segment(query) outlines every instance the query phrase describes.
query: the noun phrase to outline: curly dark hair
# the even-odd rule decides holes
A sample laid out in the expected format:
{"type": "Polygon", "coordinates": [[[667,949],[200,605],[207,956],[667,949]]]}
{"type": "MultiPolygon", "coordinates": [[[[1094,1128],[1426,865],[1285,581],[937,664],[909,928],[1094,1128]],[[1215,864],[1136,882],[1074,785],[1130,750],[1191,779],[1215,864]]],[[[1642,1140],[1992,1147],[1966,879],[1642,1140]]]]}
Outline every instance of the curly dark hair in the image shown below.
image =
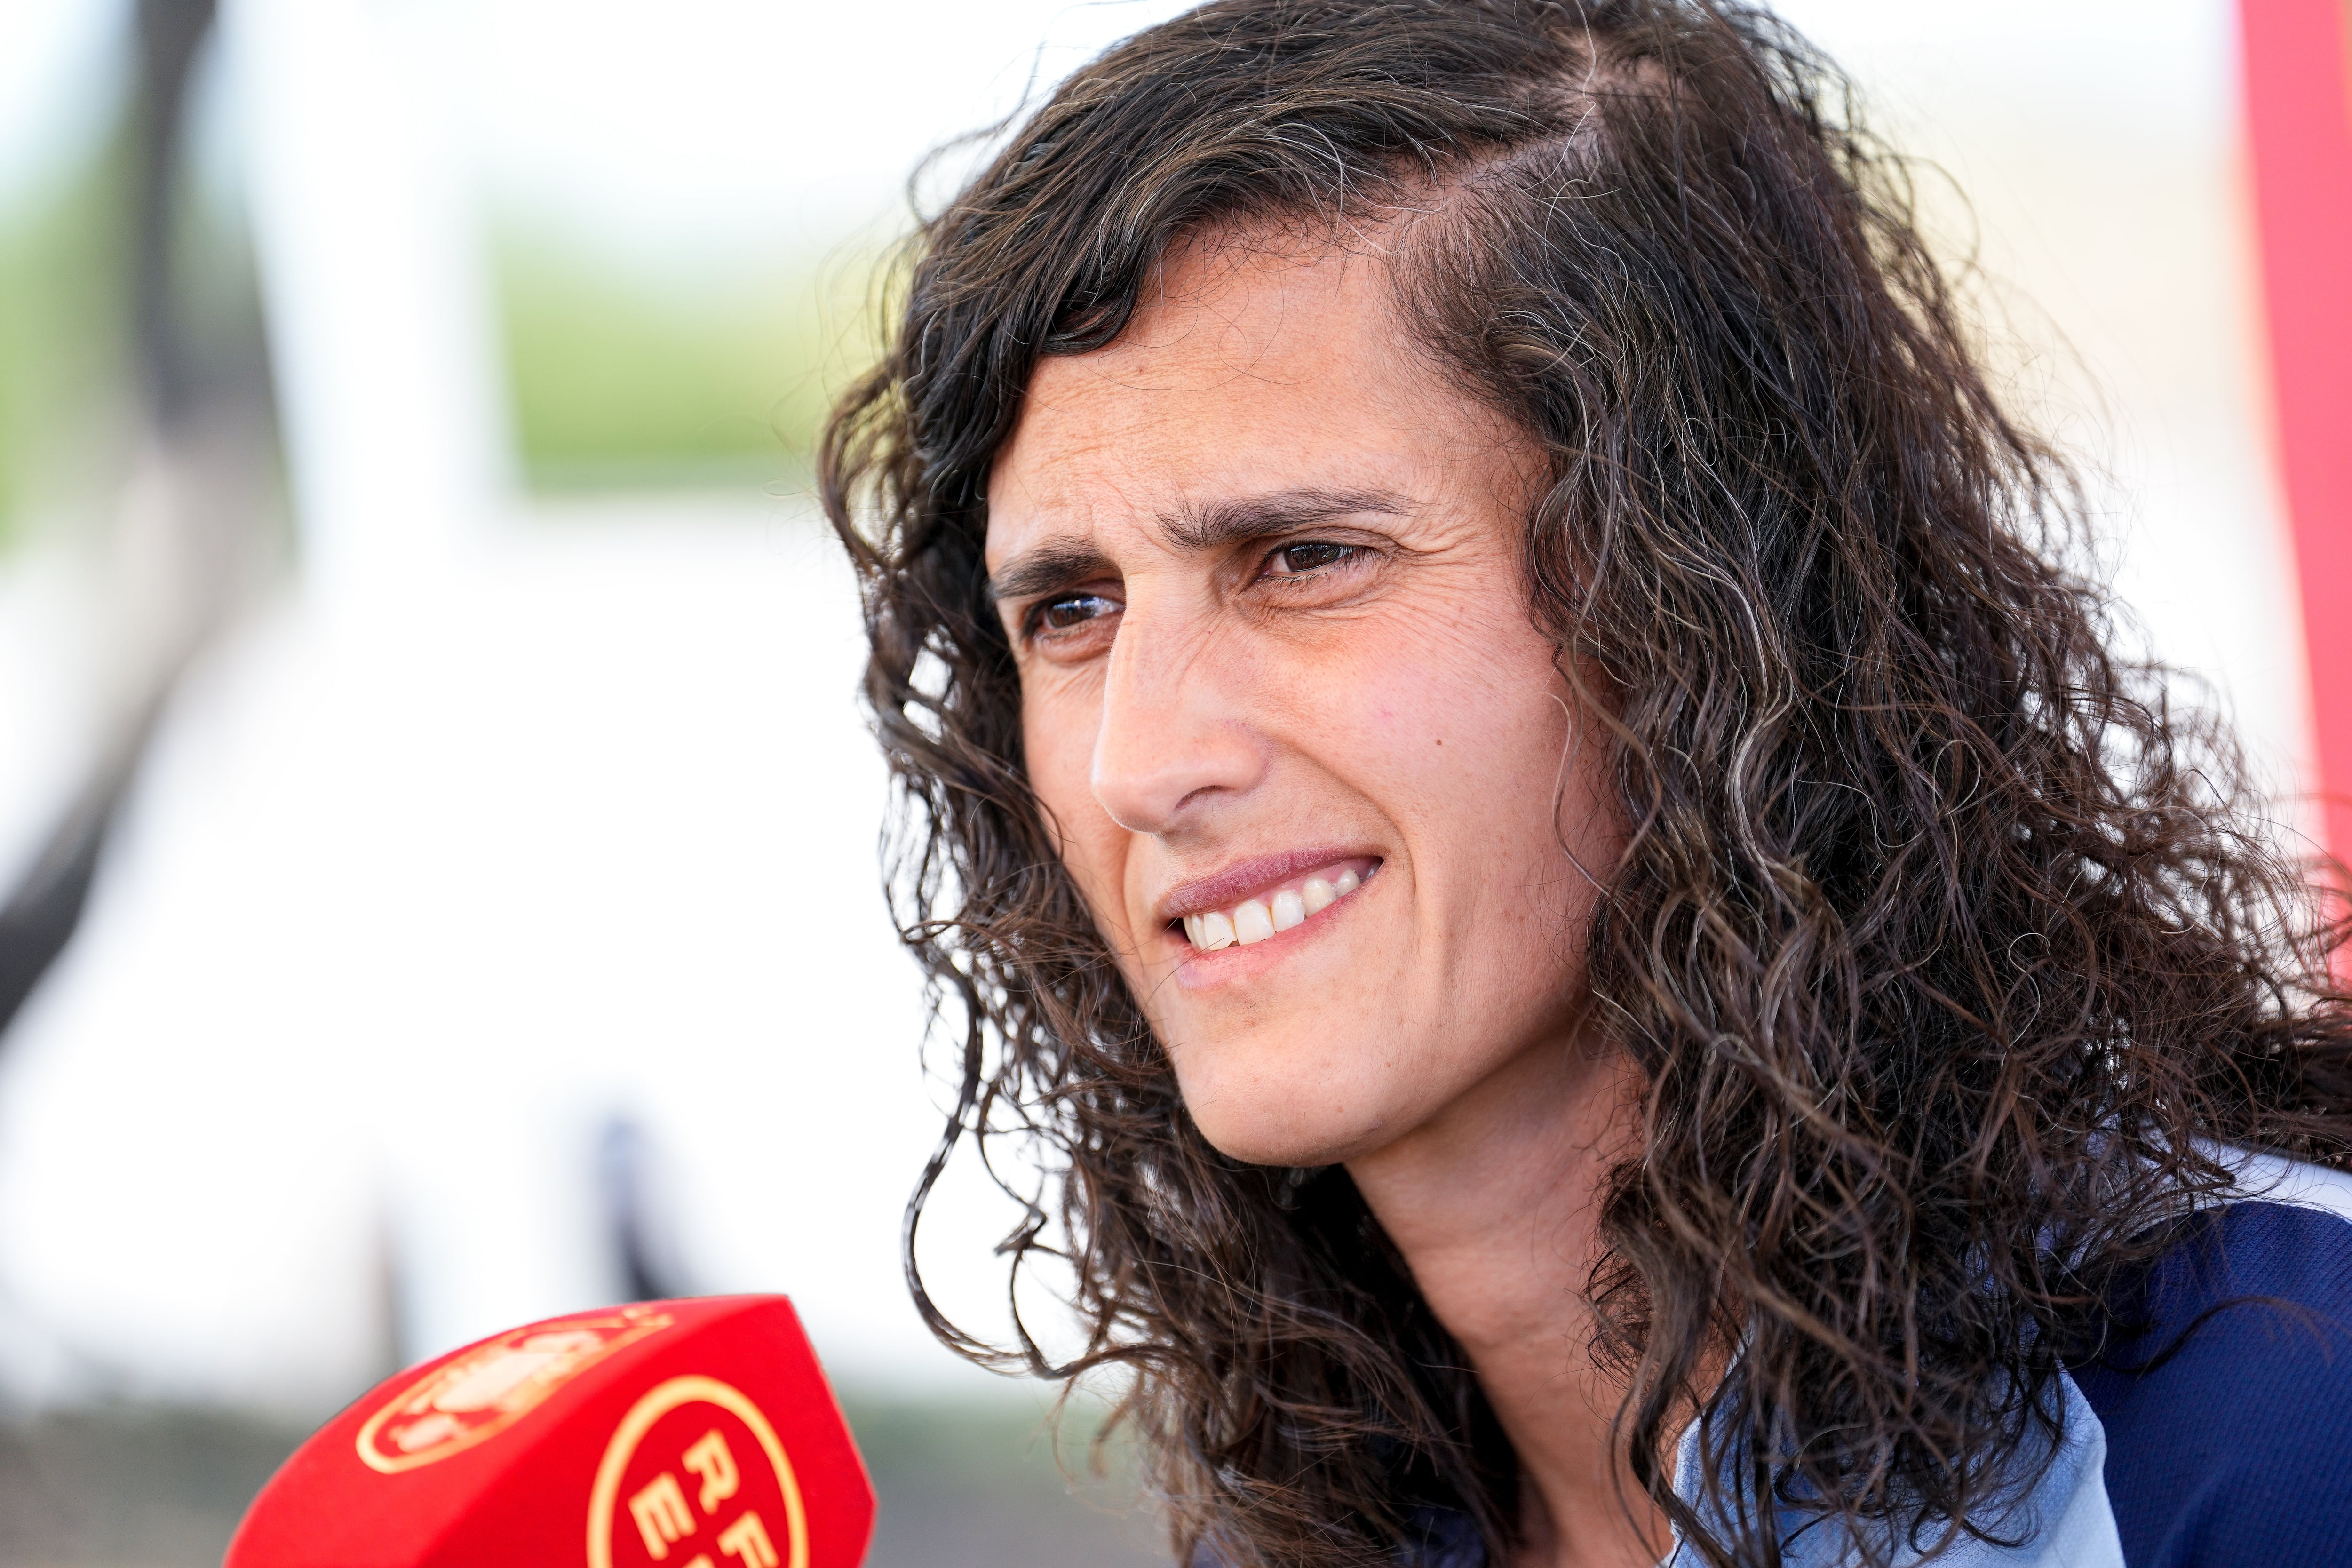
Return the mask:
{"type": "Polygon", "coordinates": [[[1307,220],[1339,232],[1407,213],[1399,318],[1466,393],[1505,414],[1549,459],[1549,483],[1523,521],[1529,611],[1603,728],[1604,781],[1631,830],[1588,934],[1589,983],[1610,1040],[1641,1072],[1640,1145],[1606,1184],[1593,1353],[1622,1367],[1632,1477],[1713,1563],[1777,1563],[1770,1512],[1738,1508],[1709,1463],[1696,1507],[1674,1496],[1666,1441],[1693,1407],[1756,1436],[1752,1474],[1782,1501],[1853,1527],[1867,1558],[1983,1521],[2049,1432],[2053,1379],[2099,1332],[2109,1289],[2162,1244],[2182,1197],[2226,1189],[2225,1145],[2342,1163],[2352,1058],[2329,904],[2271,839],[2227,731],[2168,700],[2162,669],[2123,658],[2111,602],[2066,563],[2083,510],[2066,463],[1999,403],[1949,276],[1919,236],[1907,166],[1864,132],[1844,79],[1785,25],[1734,0],[1222,0],[1130,38],[1066,80],[915,239],[886,356],[834,415],[820,448],[823,501],[861,573],[872,649],[866,690],[902,798],[888,882],[902,931],[961,1040],[961,1102],[908,1210],[908,1271],[933,1328],[964,1353],[1055,1375],[1116,1363],[1181,1560],[1316,1565],[1394,1561],[1423,1509],[1461,1510],[1503,1552],[1517,1520],[1513,1458],[1478,1386],[1342,1169],[1263,1169],[1220,1154],[1189,1121],[1171,1067],[1065,869],[1023,772],[1020,681],[985,581],[986,482],[1042,355],[1086,354],[1119,335],[1169,247],[1191,235],[1307,220]],[[1014,1259],[1058,1245],[1091,1342],[1063,1367],[1028,1338],[1000,1352],[950,1325],[923,1293],[912,1246],[924,1199],[955,1148],[1007,1135],[1043,1148],[1061,1196],[1008,1240],[1014,1259]]]}

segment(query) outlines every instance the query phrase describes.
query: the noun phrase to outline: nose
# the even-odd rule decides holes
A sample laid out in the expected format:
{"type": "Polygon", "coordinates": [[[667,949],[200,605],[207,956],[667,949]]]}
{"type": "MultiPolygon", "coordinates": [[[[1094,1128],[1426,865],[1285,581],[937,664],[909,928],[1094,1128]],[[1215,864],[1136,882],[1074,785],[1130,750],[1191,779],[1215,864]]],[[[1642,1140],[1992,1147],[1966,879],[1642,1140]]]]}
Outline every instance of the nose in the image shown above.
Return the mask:
{"type": "Polygon", "coordinates": [[[1108,656],[1099,725],[1091,763],[1090,784],[1097,801],[1111,818],[1130,832],[1160,836],[1178,833],[1211,802],[1246,792],[1258,782],[1265,767],[1262,748],[1246,714],[1246,684],[1231,666],[1232,655],[1213,630],[1176,605],[1157,606],[1129,599],[1108,656]]]}

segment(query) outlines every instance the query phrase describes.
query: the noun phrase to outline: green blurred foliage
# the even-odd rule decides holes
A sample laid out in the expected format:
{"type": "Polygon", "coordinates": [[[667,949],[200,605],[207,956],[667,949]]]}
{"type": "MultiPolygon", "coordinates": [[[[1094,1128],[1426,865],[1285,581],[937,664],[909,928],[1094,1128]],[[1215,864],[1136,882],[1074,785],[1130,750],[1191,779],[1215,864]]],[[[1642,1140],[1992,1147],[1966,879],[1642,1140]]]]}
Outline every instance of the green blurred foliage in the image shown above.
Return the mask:
{"type": "MultiPolygon", "coordinates": [[[[631,267],[586,246],[508,230],[494,246],[495,279],[520,463],[534,489],[730,486],[800,478],[830,400],[873,358],[875,255],[857,251],[696,279],[631,267]]],[[[122,469],[135,417],[130,301],[131,155],[127,126],[0,212],[0,550],[21,538],[31,514],[98,493],[122,469]]],[[[207,395],[266,385],[260,313],[242,214],[194,189],[181,212],[176,290],[207,395]]]]}
{"type": "Polygon", "coordinates": [[[519,457],[534,489],[730,484],[800,473],[831,399],[870,355],[870,258],[834,257],[812,265],[781,264],[716,281],[664,276],[538,237],[508,232],[497,245],[497,282],[519,457]]]}
{"type": "Polygon", "coordinates": [[[0,549],[18,539],[33,509],[85,488],[91,476],[111,466],[121,431],[130,381],[129,248],[129,137],[119,133],[16,200],[0,216],[0,549]]]}

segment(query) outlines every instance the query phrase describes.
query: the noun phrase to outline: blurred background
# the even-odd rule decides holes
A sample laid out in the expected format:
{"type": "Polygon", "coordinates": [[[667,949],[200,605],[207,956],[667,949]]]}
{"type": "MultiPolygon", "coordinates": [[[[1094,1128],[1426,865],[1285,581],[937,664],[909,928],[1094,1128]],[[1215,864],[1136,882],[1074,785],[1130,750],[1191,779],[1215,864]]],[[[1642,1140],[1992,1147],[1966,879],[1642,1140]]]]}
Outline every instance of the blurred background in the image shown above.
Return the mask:
{"type": "MultiPolygon", "coordinates": [[[[989,128],[1097,48],[1181,7],[1165,0],[0,0],[0,1565],[214,1563],[246,1500],[309,1427],[396,1367],[501,1327],[583,1306],[647,1295],[783,1290],[797,1301],[874,1463],[883,1499],[874,1565],[1117,1563],[1154,1560],[1120,1468],[1089,1479],[1080,1407],[1056,1462],[1042,1392],[965,1367],[932,1342],[908,1303],[897,1257],[901,1211],[948,1093],[922,1061],[924,1015],[883,912],[875,860],[883,775],[854,704],[860,637],[846,570],[806,493],[808,445],[826,404],[875,343],[877,267],[909,224],[910,178],[932,150],[989,128]]],[[[2272,476],[2229,0],[1788,0],[1781,11],[1842,59],[1899,146],[2022,410],[2072,447],[2095,479],[2094,569],[2114,581],[2148,647],[2237,722],[2298,832],[2308,789],[2307,700],[2286,531],[2272,476]]],[[[1003,1324],[1005,1213],[969,1172],[955,1176],[926,1229],[926,1268],[945,1304],[983,1329],[1003,1324]]],[[[910,187],[935,201],[989,144],[951,144],[910,187]]]]}

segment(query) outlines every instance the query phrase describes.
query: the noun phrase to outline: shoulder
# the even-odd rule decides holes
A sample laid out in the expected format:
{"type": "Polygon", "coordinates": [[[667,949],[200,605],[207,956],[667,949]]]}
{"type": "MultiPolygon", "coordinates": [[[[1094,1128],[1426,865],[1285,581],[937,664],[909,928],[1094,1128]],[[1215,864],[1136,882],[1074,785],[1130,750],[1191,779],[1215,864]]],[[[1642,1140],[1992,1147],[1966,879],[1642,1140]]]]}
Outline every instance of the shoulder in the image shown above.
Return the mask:
{"type": "Polygon", "coordinates": [[[2201,1215],[2116,1301],[2116,1328],[2103,1353],[2073,1372],[2105,1434],[2104,1480],[2129,1568],[2199,1568],[2200,1564],[2330,1560],[2352,1539],[2352,1177],[2271,1162],[2263,1179],[2245,1184],[2248,1198],[2201,1215]]]}

